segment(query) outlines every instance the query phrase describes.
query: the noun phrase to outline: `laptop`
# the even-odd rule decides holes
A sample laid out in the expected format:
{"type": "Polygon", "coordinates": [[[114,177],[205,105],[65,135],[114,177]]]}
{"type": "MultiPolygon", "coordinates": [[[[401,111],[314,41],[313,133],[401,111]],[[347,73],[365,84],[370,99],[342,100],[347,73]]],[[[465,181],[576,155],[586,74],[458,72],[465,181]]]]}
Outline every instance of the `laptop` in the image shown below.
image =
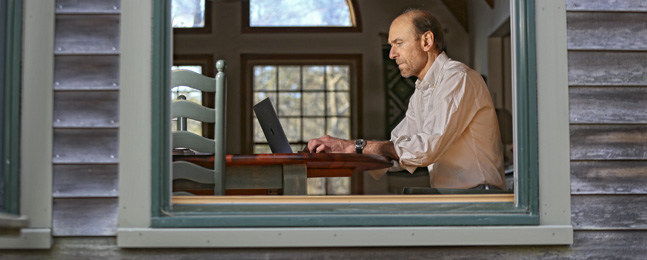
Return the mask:
{"type": "Polygon", "coordinates": [[[256,104],[253,108],[257,118],[272,152],[273,153],[293,153],[283,129],[272,104],[269,98],[267,98],[256,104]]]}

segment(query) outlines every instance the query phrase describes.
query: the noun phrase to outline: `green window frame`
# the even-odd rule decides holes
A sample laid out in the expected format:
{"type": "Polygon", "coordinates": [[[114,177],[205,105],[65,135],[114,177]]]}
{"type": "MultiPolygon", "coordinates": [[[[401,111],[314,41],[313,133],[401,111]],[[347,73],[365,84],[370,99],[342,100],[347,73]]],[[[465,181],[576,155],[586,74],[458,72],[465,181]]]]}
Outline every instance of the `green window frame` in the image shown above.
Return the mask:
{"type": "Polygon", "coordinates": [[[0,94],[0,100],[2,100],[0,127],[2,134],[0,137],[0,158],[2,162],[1,166],[3,187],[1,196],[2,202],[1,212],[14,215],[19,214],[19,193],[20,127],[20,98],[22,39],[22,1],[18,0],[3,1],[0,16],[4,20],[0,22],[1,38],[0,49],[3,53],[0,56],[0,78],[2,86],[0,94]]]}
{"type": "Polygon", "coordinates": [[[151,220],[151,227],[273,227],[376,226],[396,226],[535,225],[539,224],[538,193],[537,100],[536,58],[535,43],[535,1],[513,0],[514,8],[511,15],[515,32],[517,96],[517,130],[516,141],[518,185],[515,190],[515,202],[471,203],[436,203],[324,204],[312,205],[296,204],[238,205],[234,204],[218,205],[187,205],[171,204],[169,169],[170,162],[169,129],[169,82],[170,54],[169,1],[158,0],[153,2],[152,124],[151,220]]]}

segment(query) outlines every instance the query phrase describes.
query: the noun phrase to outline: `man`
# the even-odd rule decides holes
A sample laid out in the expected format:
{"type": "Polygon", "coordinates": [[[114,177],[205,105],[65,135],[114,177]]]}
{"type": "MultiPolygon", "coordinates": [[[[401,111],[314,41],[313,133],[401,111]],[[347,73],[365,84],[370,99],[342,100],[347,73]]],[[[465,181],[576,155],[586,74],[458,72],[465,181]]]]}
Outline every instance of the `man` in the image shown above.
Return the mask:
{"type": "Polygon", "coordinates": [[[442,28],[437,20],[428,12],[420,10],[408,10],[393,21],[389,30],[390,58],[396,61],[403,77],[417,76],[416,89],[410,100],[406,116],[392,132],[390,141],[354,141],[325,136],[310,140],[307,147],[310,152],[337,152],[350,153],[359,152],[383,155],[398,162],[400,167],[412,172],[418,167],[428,167],[431,187],[446,188],[505,189],[505,180],[503,170],[502,148],[497,118],[489,92],[480,74],[459,62],[449,59],[443,50],[444,42],[442,28]]]}

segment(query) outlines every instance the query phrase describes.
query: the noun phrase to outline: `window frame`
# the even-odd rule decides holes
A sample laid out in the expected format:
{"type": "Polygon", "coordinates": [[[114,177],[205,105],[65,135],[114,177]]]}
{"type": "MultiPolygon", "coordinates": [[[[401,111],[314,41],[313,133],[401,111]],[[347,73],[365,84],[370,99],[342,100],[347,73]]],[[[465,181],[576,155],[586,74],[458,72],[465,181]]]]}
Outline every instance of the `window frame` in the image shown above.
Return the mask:
{"type": "MultiPolygon", "coordinates": [[[[170,151],[168,147],[168,131],[165,126],[169,125],[169,106],[164,104],[168,98],[156,99],[161,96],[169,96],[169,84],[164,81],[169,79],[169,66],[154,66],[164,62],[154,63],[153,85],[165,87],[153,89],[153,124],[152,137],[153,157],[161,160],[153,162],[152,217],[152,227],[249,227],[308,226],[426,226],[469,225],[473,226],[488,225],[539,225],[537,185],[537,114],[536,97],[531,93],[536,93],[534,30],[534,2],[519,1],[514,13],[519,17],[510,16],[517,21],[515,28],[515,45],[518,51],[515,56],[517,77],[517,96],[516,123],[517,131],[515,145],[519,155],[515,162],[518,181],[515,188],[515,202],[501,202],[477,204],[463,203],[383,203],[378,211],[374,203],[335,203],[323,205],[317,204],[278,204],[258,205],[252,209],[239,204],[197,205],[172,204],[169,180],[170,151]],[[381,216],[372,221],[367,221],[365,211],[381,216]],[[404,215],[400,212],[416,213],[404,215]],[[338,212],[334,216],[329,212],[338,212]]],[[[154,41],[153,58],[169,56],[169,39],[154,41]]],[[[168,33],[153,30],[160,36],[169,37],[168,33]]],[[[160,29],[164,23],[156,23],[154,28],[160,29]]],[[[157,16],[160,21],[166,18],[157,16]]],[[[250,130],[244,129],[249,134],[250,130]]]]}
{"type": "Polygon", "coordinates": [[[250,0],[241,0],[242,14],[242,32],[245,33],[358,33],[362,32],[361,17],[359,7],[356,0],[347,0],[350,9],[352,26],[350,27],[330,27],[306,26],[300,27],[292,26],[276,27],[256,26],[254,27],[250,26],[250,0]]]}
{"type": "Polygon", "coordinates": [[[241,84],[243,88],[241,95],[241,108],[244,118],[241,128],[245,136],[241,139],[244,154],[249,154],[253,153],[253,118],[252,114],[253,100],[253,84],[250,80],[253,73],[252,68],[256,65],[334,65],[341,64],[350,66],[351,74],[350,80],[351,84],[350,94],[351,96],[351,111],[350,115],[351,129],[350,137],[354,138],[358,138],[358,133],[361,133],[362,118],[360,109],[362,106],[361,99],[362,73],[362,54],[241,54],[241,84]]]}
{"type": "Polygon", "coordinates": [[[22,36],[22,1],[14,1],[6,1],[3,17],[7,20],[1,24],[4,34],[2,48],[0,50],[4,52],[3,57],[2,78],[3,89],[0,97],[3,103],[2,114],[2,119],[3,135],[0,142],[2,151],[1,156],[4,187],[5,187],[3,201],[4,208],[0,209],[0,212],[2,212],[14,215],[19,214],[20,210],[19,206],[20,178],[19,174],[20,162],[20,96],[21,88],[20,84],[21,70],[22,36]]]}
{"type": "MultiPolygon", "coordinates": [[[[160,120],[164,120],[165,111],[155,111],[156,105],[168,101],[152,98],[144,101],[145,108],[139,113],[120,113],[122,131],[120,131],[120,185],[118,247],[240,247],[309,246],[313,247],[348,246],[475,245],[514,245],[569,244],[573,243],[573,230],[570,220],[570,190],[568,151],[568,102],[567,95],[554,96],[556,92],[564,94],[561,87],[567,84],[566,59],[566,18],[563,6],[565,2],[539,1],[536,10],[534,1],[513,0],[513,17],[528,10],[537,11],[539,28],[535,31],[524,31],[531,39],[536,35],[551,35],[550,44],[540,36],[542,57],[537,57],[537,78],[541,78],[537,94],[530,93],[531,98],[537,98],[539,125],[538,138],[544,141],[539,145],[541,175],[537,174],[541,206],[534,215],[524,214],[540,221],[533,224],[520,224],[509,222],[494,226],[487,224],[497,217],[492,214],[472,215],[475,226],[453,225],[448,222],[441,226],[424,226],[400,217],[406,214],[390,216],[403,223],[384,226],[377,225],[363,226],[318,226],[303,220],[297,225],[277,225],[270,227],[264,223],[253,225],[236,225],[217,227],[211,224],[224,218],[185,214],[174,205],[164,204],[158,189],[165,180],[157,181],[160,166],[168,167],[171,155],[147,153],[151,148],[163,146],[154,142],[169,142],[158,135],[150,135],[164,130],[154,130],[160,120]],[[164,224],[158,213],[172,213],[164,224]],[[153,176],[134,173],[151,172],[153,176]],[[152,124],[146,124],[152,115],[152,124]]],[[[141,107],[142,103],[135,103],[127,98],[134,93],[149,93],[162,81],[169,80],[163,76],[170,67],[159,63],[164,58],[154,58],[165,44],[158,39],[160,31],[150,32],[151,25],[158,30],[158,7],[164,0],[150,0],[139,2],[128,2],[122,7],[124,24],[130,24],[133,28],[122,26],[122,44],[124,52],[121,62],[120,76],[124,87],[120,93],[120,112],[135,107],[141,107]],[[152,34],[149,42],[127,40],[130,36],[152,34]],[[132,71],[148,63],[153,59],[158,59],[152,65],[152,70],[132,71]],[[152,2],[154,8],[142,14],[141,9],[152,2]],[[133,27],[132,21],[143,22],[133,27]],[[155,18],[147,22],[146,17],[155,18]]],[[[275,215],[270,221],[280,220],[290,215],[275,215]]],[[[246,215],[240,222],[249,223],[251,215],[246,215]]]]}

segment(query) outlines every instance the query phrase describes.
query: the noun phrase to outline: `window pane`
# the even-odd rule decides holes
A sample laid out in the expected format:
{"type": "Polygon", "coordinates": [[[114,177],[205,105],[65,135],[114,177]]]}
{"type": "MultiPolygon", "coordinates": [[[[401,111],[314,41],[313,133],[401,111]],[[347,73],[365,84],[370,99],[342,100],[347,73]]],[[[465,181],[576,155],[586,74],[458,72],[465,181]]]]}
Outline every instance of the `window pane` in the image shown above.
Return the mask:
{"type": "Polygon", "coordinates": [[[278,107],[277,98],[277,94],[274,92],[255,92],[253,96],[253,103],[254,105],[260,102],[266,98],[269,98],[276,112],[277,110],[277,105],[278,107]]]}
{"type": "Polygon", "coordinates": [[[346,92],[335,92],[331,93],[327,93],[327,115],[344,116],[350,116],[350,93],[346,92]]]}
{"type": "Polygon", "coordinates": [[[279,94],[279,103],[278,116],[299,116],[301,113],[301,93],[297,92],[291,92],[285,93],[283,92],[279,94]]]}
{"type": "Polygon", "coordinates": [[[325,119],[323,118],[304,118],[303,121],[303,140],[306,141],[315,138],[323,136],[325,133],[325,119]]]}
{"type": "Polygon", "coordinates": [[[323,116],[325,111],[324,92],[307,92],[303,94],[303,105],[304,103],[303,111],[303,115],[310,116],[323,116]]]}
{"type": "Polygon", "coordinates": [[[310,26],[325,27],[323,26],[352,27],[350,9],[346,0],[250,0],[250,26],[287,27],[310,26]]]}
{"type": "Polygon", "coordinates": [[[336,137],[344,139],[349,139],[350,137],[350,122],[349,118],[332,117],[327,119],[327,125],[326,134],[336,137]]]}
{"type": "Polygon", "coordinates": [[[324,87],[324,66],[303,66],[303,73],[304,78],[303,89],[305,90],[322,90],[324,87]]]}
{"type": "Polygon", "coordinates": [[[349,66],[326,66],[327,88],[329,90],[350,90],[349,66]]]}
{"type": "Polygon", "coordinates": [[[263,90],[276,90],[276,66],[254,66],[253,70],[254,72],[254,81],[253,89],[258,91],[263,90]]]}
{"type": "Polygon", "coordinates": [[[301,141],[301,119],[299,118],[280,118],[280,122],[283,128],[287,138],[289,142],[297,142],[301,141]]]}
{"type": "Polygon", "coordinates": [[[205,0],[172,0],[172,7],[171,11],[172,21],[172,26],[175,28],[200,28],[204,27],[205,5],[205,0]]]}
{"type": "Polygon", "coordinates": [[[254,146],[254,150],[253,153],[256,154],[270,154],[272,153],[270,148],[269,145],[263,144],[259,144],[254,146]]]}
{"type": "Polygon", "coordinates": [[[279,66],[279,90],[298,90],[301,82],[300,79],[300,66],[279,66]]]}

